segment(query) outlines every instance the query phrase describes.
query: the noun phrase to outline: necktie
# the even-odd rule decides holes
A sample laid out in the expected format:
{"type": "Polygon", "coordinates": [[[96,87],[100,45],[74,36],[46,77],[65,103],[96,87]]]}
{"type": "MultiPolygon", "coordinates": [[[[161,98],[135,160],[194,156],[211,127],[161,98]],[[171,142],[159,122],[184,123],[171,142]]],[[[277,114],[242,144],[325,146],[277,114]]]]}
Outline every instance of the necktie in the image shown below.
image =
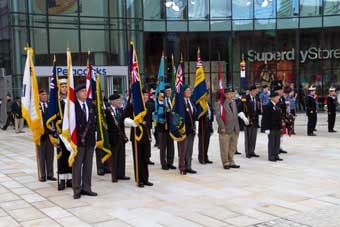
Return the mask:
{"type": "Polygon", "coordinates": [[[120,114],[119,109],[115,109],[116,116],[117,120],[120,120],[120,114]]]}
{"type": "Polygon", "coordinates": [[[251,98],[253,99],[254,111],[256,111],[256,102],[255,97],[251,98]]]}
{"type": "Polygon", "coordinates": [[[189,109],[190,113],[192,113],[191,105],[189,104],[189,100],[188,99],[186,100],[187,104],[187,108],[189,109]]]}
{"type": "Polygon", "coordinates": [[[232,113],[233,113],[232,103],[230,101],[229,106],[232,113]]]}
{"type": "Polygon", "coordinates": [[[87,121],[87,116],[85,103],[83,103],[82,108],[82,110],[87,121]]]}

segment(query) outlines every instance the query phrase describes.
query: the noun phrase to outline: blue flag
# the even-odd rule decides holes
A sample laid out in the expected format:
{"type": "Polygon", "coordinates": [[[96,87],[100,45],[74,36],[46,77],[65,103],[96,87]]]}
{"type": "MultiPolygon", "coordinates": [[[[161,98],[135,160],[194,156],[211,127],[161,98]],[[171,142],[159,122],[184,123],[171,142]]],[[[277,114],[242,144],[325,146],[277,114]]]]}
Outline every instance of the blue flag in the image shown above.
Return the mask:
{"type": "Polygon", "coordinates": [[[197,119],[200,119],[208,110],[208,103],[206,99],[207,93],[207,88],[204,71],[202,62],[201,61],[199,54],[199,50],[198,49],[198,54],[196,74],[195,82],[194,84],[193,99],[197,109],[197,119]]]}
{"type": "Polygon", "coordinates": [[[59,95],[58,88],[58,80],[56,72],[56,60],[54,56],[53,67],[53,72],[51,77],[49,93],[48,111],[47,118],[47,124],[46,122],[47,127],[51,132],[53,138],[53,142],[57,143],[58,141],[58,135],[61,131],[61,121],[59,108],[58,93],[59,95]]]}
{"type": "Polygon", "coordinates": [[[175,86],[176,90],[175,97],[173,101],[174,105],[172,111],[170,115],[170,124],[169,129],[170,131],[170,135],[174,140],[179,142],[184,140],[186,137],[185,130],[185,104],[183,94],[183,76],[182,67],[180,63],[177,70],[175,86]]]}
{"type": "MultiPolygon", "coordinates": [[[[146,114],[146,110],[143,97],[141,81],[139,71],[137,55],[136,51],[132,42],[130,44],[130,61],[131,83],[131,93],[133,102],[133,107],[134,119],[133,119],[138,126],[143,122],[144,117],[146,114]]],[[[143,132],[144,131],[140,130],[140,135],[136,135],[136,140],[138,141],[142,138],[143,132]]],[[[139,127],[140,129],[143,127],[139,127]]]]}
{"type": "Polygon", "coordinates": [[[164,56],[162,53],[162,55],[159,67],[158,76],[158,84],[156,90],[156,97],[157,97],[159,92],[165,90],[164,73],[164,56]]]}

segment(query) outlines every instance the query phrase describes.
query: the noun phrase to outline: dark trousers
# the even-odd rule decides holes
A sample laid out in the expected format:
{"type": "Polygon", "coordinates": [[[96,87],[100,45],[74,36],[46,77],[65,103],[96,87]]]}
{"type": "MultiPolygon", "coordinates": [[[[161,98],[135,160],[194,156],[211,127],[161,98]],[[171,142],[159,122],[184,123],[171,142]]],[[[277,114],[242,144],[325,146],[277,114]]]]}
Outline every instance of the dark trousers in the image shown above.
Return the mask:
{"type": "Polygon", "coordinates": [[[97,148],[95,149],[96,153],[96,160],[97,168],[97,172],[98,176],[100,174],[104,174],[110,172],[109,160],[106,160],[103,164],[101,160],[106,154],[104,150],[97,148]]]}
{"type": "Polygon", "coordinates": [[[83,190],[88,192],[91,191],[92,169],[94,147],[85,147],[79,146],[78,149],[78,153],[76,157],[75,156],[75,161],[72,170],[72,183],[74,194],[79,194],[83,190]]]}
{"type": "Polygon", "coordinates": [[[150,144],[144,143],[140,143],[134,141],[134,140],[132,141],[133,153],[134,168],[135,176],[135,181],[138,183],[145,183],[149,181],[148,161],[149,159],[148,154],[148,150],[150,146],[150,144]],[[137,146],[137,150],[136,151],[135,146],[137,146]]]}
{"type": "Polygon", "coordinates": [[[54,148],[48,137],[46,138],[45,138],[40,141],[40,145],[37,146],[38,152],[38,159],[39,167],[38,165],[39,171],[40,178],[53,177],[54,175],[53,165],[54,157],[54,148]]]}
{"type": "Polygon", "coordinates": [[[335,123],[336,117],[336,112],[329,112],[328,115],[328,131],[330,131],[334,130],[335,123]]]}
{"type": "Polygon", "coordinates": [[[257,137],[257,127],[253,125],[249,125],[251,126],[246,126],[244,127],[245,143],[245,150],[246,156],[250,156],[255,154],[256,141],[257,137]]]}
{"type": "Polygon", "coordinates": [[[154,131],[155,144],[158,146],[159,144],[159,132],[157,131],[159,131],[157,126],[156,124],[154,131]]]}
{"type": "Polygon", "coordinates": [[[4,124],[3,129],[7,129],[7,127],[8,127],[10,123],[12,123],[14,127],[14,118],[12,113],[11,112],[7,112],[7,119],[5,125],[4,124]]]}
{"type": "Polygon", "coordinates": [[[59,146],[57,150],[57,173],[60,174],[68,174],[72,173],[72,167],[69,166],[68,162],[68,158],[70,155],[70,153],[65,146],[64,143],[60,142],[59,146]]]}
{"type": "Polygon", "coordinates": [[[276,160],[278,157],[279,159],[280,142],[280,138],[281,134],[280,130],[270,130],[270,134],[268,136],[268,159],[271,160],[276,160]]]}
{"type": "Polygon", "coordinates": [[[114,145],[111,145],[111,149],[112,153],[111,159],[112,171],[111,169],[112,180],[113,182],[117,181],[117,179],[124,177],[125,177],[125,164],[126,160],[125,145],[124,141],[120,139],[116,139],[114,145]]]}
{"type": "Polygon", "coordinates": [[[162,166],[162,167],[166,167],[170,165],[173,165],[174,159],[174,143],[168,131],[160,131],[158,137],[159,135],[159,139],[160,157],[160,162],[162,166]]]}
{"type": "Polygon", "coordinates": [[[308,134],[312,134],[316,127],[317,119],[317,114],[315,113],[313,114],[308,114],[307,117],[308,115],[307,131],[308,134]]]}
{"type": "Polygon", "coordinates": [[[184,156],[184,162],[182,161],[181,163],[181,158],[179,158],[179,160],[179,168],[181,171],[188,170],[192,169],[191,164],[192,162],[193,146],[195,135],[193,134],[191,135],[187,135],[184,141],[178,143],[178,145],[179,157],[182,155],[184,156]],[[183,154],[180,153],[181,149],[183,152],[183,154]]]}
{"type": "Polygon", "coordinates": [[[199,132],[198,137],[199,141],[198,148],[198,159],[200,163],[204,163],[209,160],[208,155],[208,149],[210,141],[210,134],[211,136],[210,129],[208,123],[207,121],[206,123],[206,119],[204,119],[199,121],[199,132]]]}

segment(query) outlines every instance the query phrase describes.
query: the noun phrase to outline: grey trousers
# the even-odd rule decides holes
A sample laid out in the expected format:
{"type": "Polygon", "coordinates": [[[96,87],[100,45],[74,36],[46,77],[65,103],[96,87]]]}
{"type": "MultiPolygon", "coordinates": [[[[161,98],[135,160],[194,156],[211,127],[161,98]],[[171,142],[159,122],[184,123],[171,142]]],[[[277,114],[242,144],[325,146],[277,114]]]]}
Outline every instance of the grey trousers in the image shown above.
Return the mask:
{"type": "Polygon", "coordinates": [[[256,154],[255,153],[256,142],[257,136],[257,127],[252,125],[250,126],[246,126],[244,127],[245,143],[245,152],[247,156],[256,154]]]}
{"type": "Polygon", "coordinates": [[[276,160],[279,156],[280,144],[280,140],[281,134],[280,130],[270,130],[270,134],[268,136],[268,159],[271,160],[276,160]]]}
{"type": "Polygon", "coordinates": [[[78,147],[78,153],[76,157],[75,156],[75,161],[72,170],[72,178],[73,182],[72,183],[74,194],[79,194],[83,190],[88,192],[91,191],[92,168],[93,160],[94,147],[78,147]]]}
{"type": "Polygon", "coordinates": [[[51,177],[55,176],[54,175],[53,163],[54,159],[54,148],[52,144],[49,139],[50,138],[45,138],[40,141],[40,145],[38,147],[37,145],[38,153],[38,159],[39,167],[38,165],[39,170],[39,174],[40,178],[51,177]]]}
{"type": "MultiPolygon", "coordinates": [[[[185,140],[183,141],[184,149],[184,154],[185,166],[185,170],[188,170],[192,168],[191,166],[192,160],[193,151],[193,147],[195,135],[187,135],[185,140]]],[[[180,150],[180,147],[178,147],[178,150],[180,150]]],[[[181,166],[181,163],[179,163],[179,166],[181,166]]]]}

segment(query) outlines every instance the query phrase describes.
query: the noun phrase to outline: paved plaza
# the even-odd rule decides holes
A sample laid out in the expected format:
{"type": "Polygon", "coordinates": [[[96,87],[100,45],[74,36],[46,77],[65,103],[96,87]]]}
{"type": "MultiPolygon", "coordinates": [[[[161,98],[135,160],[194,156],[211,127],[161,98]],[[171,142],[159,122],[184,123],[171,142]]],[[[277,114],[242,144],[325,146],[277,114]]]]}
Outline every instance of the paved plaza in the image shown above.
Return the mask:
{"type": "MultiPolygon", "coordinates": [[[[265,134],[259,133],[256,150],[260,158],[245,159],[243,133],[240,134],[238,148],[243,154],[236,157],[236,163],[241,165],[240,169],[224,170],[221,165],[219,152],[218,137],[216,132],[212,135],[209,155],[214,163],[210,165],[200,165],[197,160],[197,136],[195,140],[193,167],[199,174],[180,176],[178,170],[161,171],[158,149],[152,148],[152,159],[157,164],[150,167],[150,181],[156,184],[152,187],[137,188],[133,180],[116,183],[110,183],[111,175],[97,176],[94,164],[92,190],[98,193],[98,197],[83,197],[79,200],[74,200],[72,190],[57,191],[57,183],[49,181],[44,183],[37,181],[35,150],[29,129],[25,128],[25,133],[15,134],[12,128],[6,131],[0,131],[0,226],[70,226],[74,227],[79,226],[144,226],[148,227],[157,226],[222,226],[285,227],[289,226],[304,227],[340,227],[340,115],[335,126],[338,133],[327,133],[326,114],[319,114],[317,137],[306,137],[306,115],[302,113],[297,117],[296,128],[297,135],[283,138],[283,148],[290,153],[282,155],[284,162],[267,162],[267,139],[265,134]]],[[[131,144],[127,143],[127,175],[133,178],[131,144]]]]}

